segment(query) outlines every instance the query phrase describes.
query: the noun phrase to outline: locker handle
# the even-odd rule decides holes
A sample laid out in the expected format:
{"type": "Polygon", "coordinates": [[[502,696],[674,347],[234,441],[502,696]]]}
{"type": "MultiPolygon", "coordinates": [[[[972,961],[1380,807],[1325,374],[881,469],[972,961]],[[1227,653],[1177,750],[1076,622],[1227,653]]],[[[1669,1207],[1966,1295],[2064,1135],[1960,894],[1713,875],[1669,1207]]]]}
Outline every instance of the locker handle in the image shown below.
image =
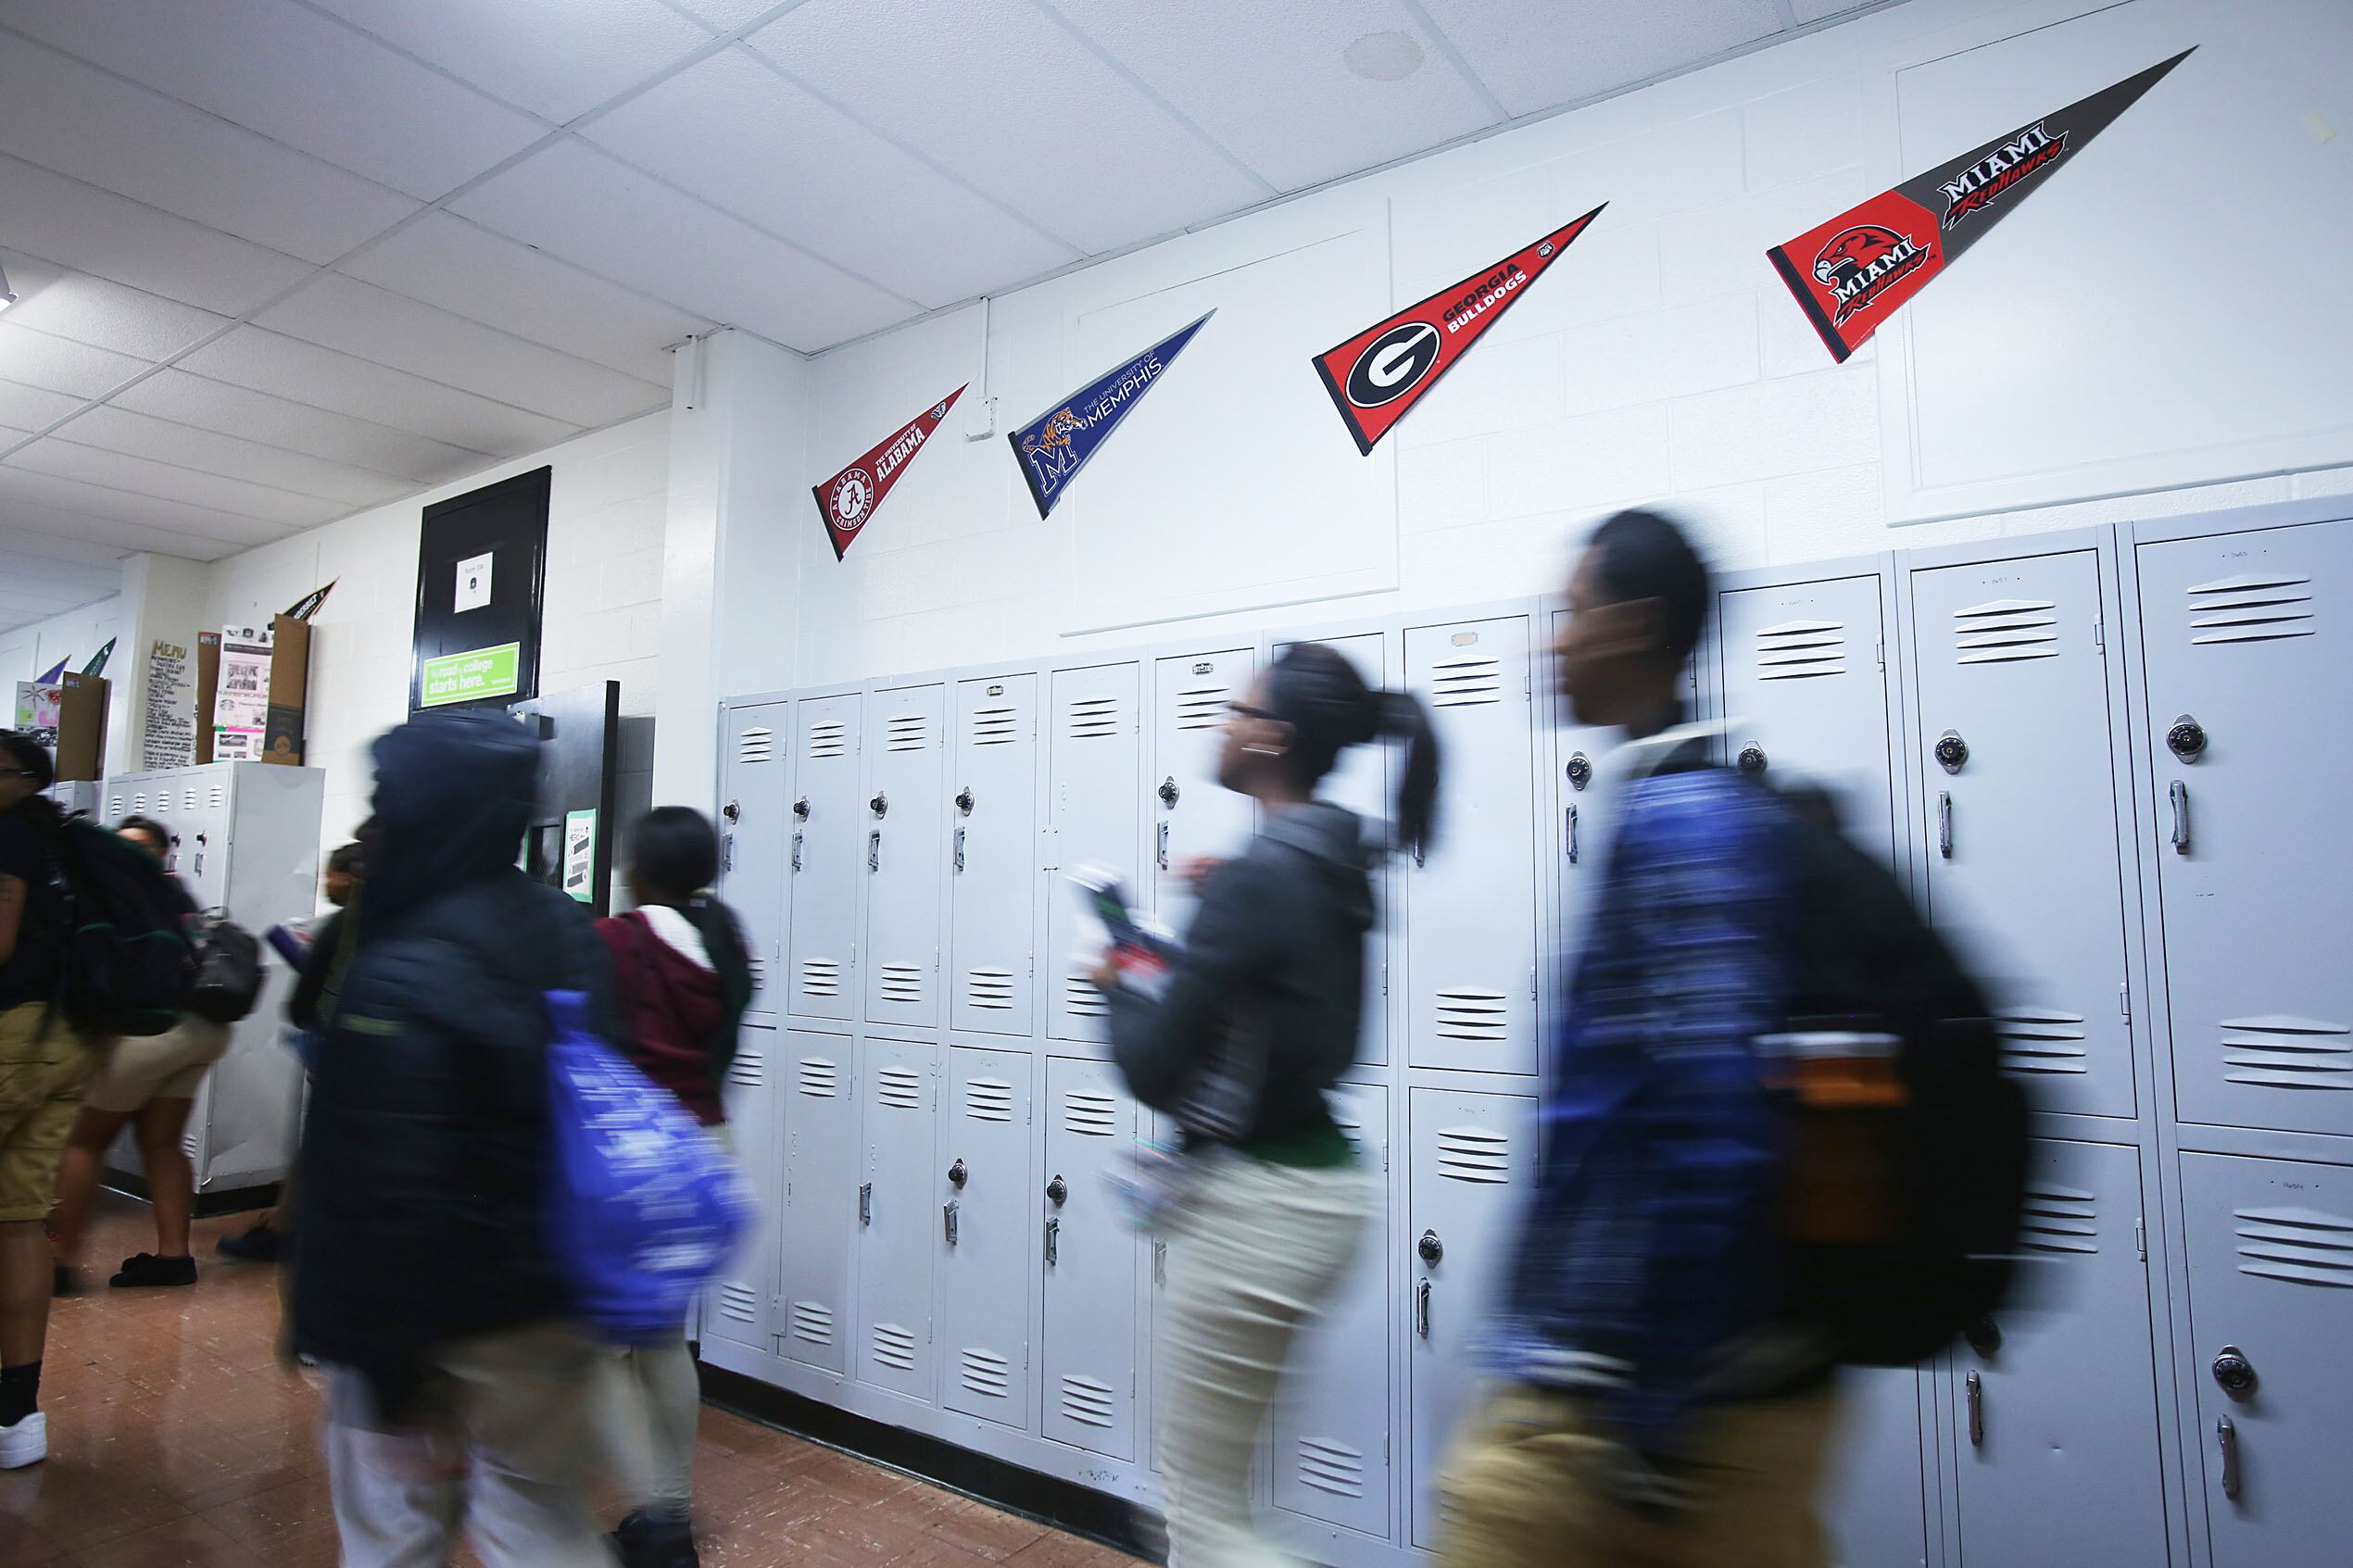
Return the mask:
{"type": "Polygon", "coordinates": [[[946,1243],[950,1247],[956,1246],[959,1238],[959,1206],[956,1201],[950,1200],[943,1204],[943,1224],[946,1243]]]}
{"type": "Polygon", "coordinates": [[[864,1183],[860,1186],[858,1194],[860,1223],[862,1226],[871,1226],[873,1214],[873,1183],[864,1183]]]}
{"type": "Polygon", "coordinates": [[[799,872],[802,869],[802,850],[804,836],[800,832],[795,832],[791,841],[790,869],[794,872],[799,872]]]}
{"type": "Polygon", "coordinates": [[[2169,794],[2171,809],[2171,823],[2170,841],[2176,853],[2185,855],[2189,852],[2191,844],[2188,790],[2185,782],[2175,780],[2170,784],[2169,794]]]}
{"type": "Polygon", "coordinates": [[[1982,1378],[1979,1373],[1972,1371],[1967,1374],[1966,1385],[1969,1434],[1972,1445],[1982,1445],[1984,1435],[1982,1378]]]}
{"type": "Polygon", "coordinates": [[[723,870],[732,872],[734,868],[734,851],[735,838],[732,833],[723,836],[723,870]]]}
{"type": "Polygon", "coordinates": [[[2216,1431],[2221,1464],[2221,1486],[2226,1499],[2236,1500],[2241,1493],[2241,1479],[2234,1424],[2227,1414],[2218,1418],[2216,1431]]]}
{"type": "Polygon", "coordinates": [[[1941,857],[1949,859],[1953,854],[1953,809],[1950,791],[1940,791],[1938,799],[1939,847],[1941,857]]]}
{"type": "Polygon", "coordinates": [[[1420,1337],[1428,1338],[1430,1330],[1431,1284],[1427,1278],[1418,1284],[1416,1294],[1416,1332],[1420,1337]]]}
{"type": "Polygon", "coordinates": [[[1579,807],[1572,802],[1566,807],[1565,815],[1566,847],[1567,859],[1570,864],[1578,864],[1579,858],[1579,807]]]}
{"type": "Polygon", "coordinates": [[[954,873],[961,874],[965,871],[965,850],[966,830],[960,826],[954,830],[953,842],[952,865],[954,873]]]}
{"type": "Polygon", "coordinates": [[[1060,1224],[1059,1218],[1048,1218],[1045,1224],[1044,1249],[1044,1260],[1047,1265],[1053,1266],[1058,1262],[1058,1242],[1060,1224]]]}
{"type": "Polygon", "coordinates": [[[1156,1240],[1153,1244],[1153,1280],[1155,1285],[1164,1286],[1166,1282],[1166,1269],[1167,1243],[1164,1240],[1156,1240]]]}
{"type": "Polygon", "coordinates": [[[1156,857],[1158,869],[1164,872],[1170,869],[1169,845],[1170,841],[1170,826],[1167,821],[1164,820],[1157,823],[1156,833],[1157,842],[1156,857]]]}
{"type": "Polygon", "coordinates": [[[870,872],[876,872],[879,869],[879,848],[882,836],[879,829],[870,832],[867,862],[870,872]]]}

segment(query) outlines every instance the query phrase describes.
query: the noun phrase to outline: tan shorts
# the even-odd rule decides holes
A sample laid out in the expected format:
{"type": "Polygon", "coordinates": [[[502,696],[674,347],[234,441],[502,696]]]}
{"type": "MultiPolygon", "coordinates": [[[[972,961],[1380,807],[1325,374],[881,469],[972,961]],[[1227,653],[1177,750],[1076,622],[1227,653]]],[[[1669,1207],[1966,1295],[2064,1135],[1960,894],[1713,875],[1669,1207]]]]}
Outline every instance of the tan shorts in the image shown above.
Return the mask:
{"type": "Polygon", "coordinates": [[[158,1035],[119,1038],[87,1098],[92,1109],[120,1115],[134,1113],[155,1099],[193,1099],[206,1072],[226,1053],[233,1036],[227,1026],[184,1014],[179,1025],[158,1035]]]}
{"type": "Polygon", "coordinates": [[[43,1024],[44,1004],[34,1002],[0,1011],[0,1223],[44,1220],[53,1204],[59,1161],[99,1060],[82,1036],[61,1017],[52,1018],[44,1034],[43,1024]]]}

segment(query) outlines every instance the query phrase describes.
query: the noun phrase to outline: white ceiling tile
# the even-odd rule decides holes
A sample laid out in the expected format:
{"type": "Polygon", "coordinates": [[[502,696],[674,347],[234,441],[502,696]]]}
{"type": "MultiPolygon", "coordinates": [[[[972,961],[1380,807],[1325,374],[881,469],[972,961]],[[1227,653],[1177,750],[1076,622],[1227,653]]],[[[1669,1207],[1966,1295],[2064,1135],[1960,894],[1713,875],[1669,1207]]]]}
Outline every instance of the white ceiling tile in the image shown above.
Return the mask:
{"type": "Polygon", "coordinates": [[[525,341],[365,282],[331,271],[254,318],[258,325],[584,427],[600,426],[658,408],[669,398],[667,389],[525,341]]]}
{"type": "MultiPolygon", "coordinates": [[[[0,548],[51,561],[60,570],[88,571],[119,582],[120,563],[125,552],[120,546],[70,537],[57,532],[44,532],[38,527],[20,523],[13,514],[23,508],[0,499],[0,548]]],[[[35,508],[30,513],[34,523],[50,515],[35,508]]]]}
{"type": "Polygon", "coordinates": [[[1801,26],[1875,4],[1877,0],[1793,0],[1793,13],[1801,26]]]}
{"type": "Polygon", "coordinates": [[[973,0],[879,13],[861,0],[812,0],[749,36],[755,46],[799,80],[1089,255],[1117,248],[1252,204],[1268,194],[1031,5],[1029,0],[973,0]]]}
{"type": "Polygon", "coordinates": [[[831,108],[742,49],[700,63],[596,121],[584,134],[614,153],[854,272],[928,307],[937,307],[1033,277],[1076,260],[1079,253],[1024,223],[831,108]]]}
{"type": "Polygon", "coordinates": [[[562,124],[601,104],[711,39],[709,31],[655,0],[321,0],[326,8],[376,35],[427,59],[511,103],[562,124]]]}
{"type": "Polygon", "coordinates": [[[182,367],[198,374],[302,402],[497,456],[521,456],[579,433],[579,427],[511,408],[299,340],[247,325],[240,327],[182,359],[182,367]]]}
{"type": "Polygon", "coordinates": [[[205,508],[51,475],[10,462],[0,462],[0,521],[21,528],[132,549],[182,555],[194,554],[191,546],[226,546],[231,548],[265,542],[287,532],[276,525],[218,512],[205,508]]]}
{"type": "Polygon", "coordinates": [[[1777,32],[1783,25],[1775,0],[1679,0],[1674,6],[1626,5],[1623,0],[1422,0],[1426,10],[1482,81],[1515,116],[1539,112],[1652,78],[1777,32]]]}
{"type": "Polygon", "coordinates": [[[110,76],[44,45],[13,39],[0,53],[0,143],[19,157],[289,255],[319,262],[332,259],[416,209],[416,201],[216,118],[110,76]]]}
{"type": "Polygon", "coordinates": [[[44,333],[12,320],[13,311],[0,319],[0,379],[80,398],[95,397],[147,368],[150,362],[44,333]]]}
{"type": "Polygon", "coordinates": [[[229,318],[2,247],[0,260],[19,300],[9,310],[6,321],[120,353],[150,358],[165,358],[228,324],[229,318]]]}
{"type": "Polygon", "coordinates": [[[812,351],[912,316],[914,306],[617,163],[582,142],[567,140],[534,156],[452,204],[461,215],[722,322],[737,325],[802,351],[812,351]]]}
{"type": "MultiPolygon", "coordinates": [[[[21,431],[37,431],[76,410],[85,399],[11,381],[0,381],[0,425],[21,431]]],[[[5,339],[0,337],[0,355],[5,353],[5,339]]]]}
{"type": "Polygon", "coordinates": [[[93,564],[79,555],[39,546],[28,547],[22,536],[0,522],[0,581],[51,589],[89,593],[98,596],[119,591],[120,575],[119,566],[93,564]]]}
{"type": "Polygon", "coordinates": [[[109,406],[86,410],[55,433],[62,440],[338,503],[347,508],[383,504],[416,488],[406,480],[109,406]]]}
{"type": "Polygon", "coordinates": [[[274,537],[290,528],[312,526],[352,508],[343,504],[75,443],[59,434],[42,438],[9,455],[8,464],[57,478],[205,508],[242,521],[258,539],[274,537]]]}
{"type": "Polygon", "coordinates": [[[5,215],[6,244],[15,250],[223,314],[239,315],[314,271],[308,264],[0,153],[0,215],[5,215]]]}
{"type": "Polygon", "coordinates": [[[12,572],[0,576],[0,613],[30,611],[35,619],[46,618],[83,605],[105,596],[69,587],[27,575],[21,577],[12,572]]]}
{"type": "Polygon", "coordinates": [[[1336,0],[1289,8],[1277,25],[1215,27],[1194,7],[1136,6],[1129,0],[1051,0],[1054,7],[1278,190],[1296,190],[1421,151],[1495,123],[1498,118],[1402,0],[1336,0]],[[1357,40],[1383,34],[1382,44],[1420,52],[1420,65],[1400,80],[1384,82],[1358,75],[1345,63],[1344,53],[1357,40]]]}
{"type": "Polygon", "coordinates": [[[712,323],[590,273],[447,212],[434,212],[366,250],[339,270],[396,293],[666,387],[673,372],[670,347],[712,323]]]}
{"type": "Polygon", "coordinates": [[[731,31],[753,20],[765,13],[777,8],[780,0],[678,0],[684,8],[699,17],[712,27],[724,31],[731,31]]]}
{"type": "Polygon", "coordinates": [[[546,127],[294,0],[14,0],[7,8],[8,23],[61,48],[240,125],[417,197],[434,199],[537,139],[546,127]]]}
{"type": "Polygon", "coordinates": [[[126,391],[108,405],[351,466],[395,475],[420,486],[437,483],[479,470],[492,455],[179,370],[168,368],[126,391]]]}

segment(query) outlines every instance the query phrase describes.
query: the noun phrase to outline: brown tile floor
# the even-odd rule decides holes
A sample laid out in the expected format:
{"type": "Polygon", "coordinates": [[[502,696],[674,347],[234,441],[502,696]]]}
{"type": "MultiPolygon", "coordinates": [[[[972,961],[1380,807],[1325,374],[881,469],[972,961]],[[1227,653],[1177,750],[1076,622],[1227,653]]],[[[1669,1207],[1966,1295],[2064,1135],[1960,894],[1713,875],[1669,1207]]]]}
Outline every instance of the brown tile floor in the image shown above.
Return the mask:
{"type": "MultiPolygon", "coordinates": [[[[200,1284],[190,1289],[114,1292],[104,1287],[56,1304],[45,1362],[43,1402],[50,1421],[52,1456],[45,1463],[0,1475],[0,1568],[333,1568],[337,1545],[323,1468],[313,1436],[319,1394],[310,1383],[279,1371],[271,1349],[278,1319],[274,1270],[217,1261],[212,1243],[241,1218],[199,1223],[200,1284]]],[[[709,1568],[861,1568],[887,1563],[898,1568],[1103,1568],[1134,1561],[1118,1552],[735,1416],[706,1409],[697,1465],[697,1516],[709,1568]]],[[[95,1225],[90,1258],[113,1261],[154,1245],[145,1207],[108,1198],[95,1225]]]]}

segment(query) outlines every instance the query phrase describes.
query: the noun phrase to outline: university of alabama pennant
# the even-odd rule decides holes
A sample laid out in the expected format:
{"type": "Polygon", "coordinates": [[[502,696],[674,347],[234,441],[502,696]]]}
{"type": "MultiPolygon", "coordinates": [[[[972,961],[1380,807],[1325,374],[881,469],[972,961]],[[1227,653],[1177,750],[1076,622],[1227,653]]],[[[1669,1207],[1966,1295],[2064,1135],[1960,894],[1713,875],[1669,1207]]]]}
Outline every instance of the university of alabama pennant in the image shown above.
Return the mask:
{"type": "Polygon", "coordinates": [[[1100,376],[1008,436],[1042,521],[1049,516],[1073,479],[1214,314],[1214,310],[1100,376]]]}
{"type": "Polygon", "coordinates": [[[921,451],[966,388],[962,385],[945,398],[888,436],[834,476],[812,488],[838,561],[915,456],[921,451]]]}
{"type": "Polygon", "coordinates": [[[1369,327],[1316,358],[1312,362],[1361,452],[1365,455],[1504,313],[1602,211],[1597,207],[1477,273],[1369,327]]]}
{"type": "Polygon", "coordinates": [[[1767,254],[1836,361],[1843,361],[1896,310],[2193,51],[2186,51],[1995,139],[1849,209],[1767,254]]]}

